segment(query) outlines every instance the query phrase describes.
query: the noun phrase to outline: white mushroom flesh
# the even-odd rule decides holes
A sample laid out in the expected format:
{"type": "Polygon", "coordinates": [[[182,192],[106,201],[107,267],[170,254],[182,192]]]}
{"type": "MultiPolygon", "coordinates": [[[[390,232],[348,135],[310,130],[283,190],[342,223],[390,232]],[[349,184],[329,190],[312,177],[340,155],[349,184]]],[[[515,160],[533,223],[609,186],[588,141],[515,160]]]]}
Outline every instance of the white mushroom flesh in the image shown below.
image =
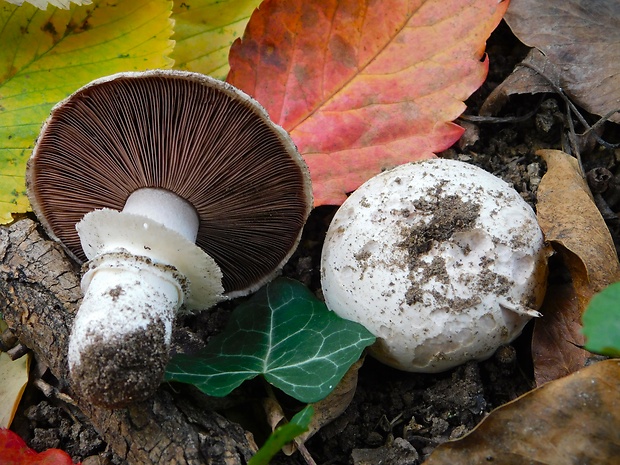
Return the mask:
{"type": "Polygon", "coordinates": [[[83,353],[95,344],[113,346],[123,339],[131,338],[135,334],[148,331],[150,324],[162,329],[162,344],[169,348],[172,332],[172,327],[177,311],[183,300],[183,277],[170,267],[154,264],[151,260],[121,251],[117,253],[106,253],[90,263],[90,270],[84,275],[83,286],[86,281],[87,291],[74,321],[68,352],[69,367],[73,370],[81,363],[83,353]]]}
{"type": "Polygon", "coordinates": [[[213,259],[194,243],[199,221],[193,207],[176,195],[167,191],[149,188],[140,190],[130,196],[123,211],[108,209],[95,210],[87,213],[76,226],[84,252],[88,258],[87,270],[82,279],[83,300],[75,319],[69,343],[68,358],[70,373],[76,389],[99,405],[119,407],[143,396],[143,392],[154,389],[153,383],[159,383],[168,357],[174,320],[179,312],[208,308],[223,300],[222,272],[213,259]]]}
{"type": "Polygon", "coordinates": [[[336,214],[329,228],[324,246],[321,267],[323,292],[327,306],[342,317],[361,323],[378,338],[370,353],[388,365],[407,371],[439,372],[471,360],[488,358],[498,347],[516,338],[541,304],[545,289],[548,251],[533,211],[514,189],[498,178],[477,167],[453,160],[435,159],[400,166],[372,178],[349,197],[336,214]]]}
{"type": "Polygon", "coordinates": [[[170,229],[179,233],[189,241],[195,243],[199,226],[199,218],[197,212],[191,204],[177,195],[164,189],[154,188],[143,188],[135,191],[129,196],[122,211],[128,213],[144,216],[153,220],[170,229]]]}
{"type": "MultiPolygon", "coordinates": [[[[181,303],[185,305],[180,311],[189,311],[208,308],[225,299],[223,295],[222,274],[219,267],[214,260],[193,242],[198,228],[198,220],[194,211],[184,200],[169,192],[159,189],[142,189],[138,191],[138,202],[132,194],[122,212],[109,209],[96,210],[89,213],[76,225],[84,252],[90,260],[107,253],[125,250],[136,256],[148,257],[155,263],[172,266],[188,280],[181,303]]],[[[85,276],[82,283],[83,291],[88,292],[88,277],[85,276]]]]}

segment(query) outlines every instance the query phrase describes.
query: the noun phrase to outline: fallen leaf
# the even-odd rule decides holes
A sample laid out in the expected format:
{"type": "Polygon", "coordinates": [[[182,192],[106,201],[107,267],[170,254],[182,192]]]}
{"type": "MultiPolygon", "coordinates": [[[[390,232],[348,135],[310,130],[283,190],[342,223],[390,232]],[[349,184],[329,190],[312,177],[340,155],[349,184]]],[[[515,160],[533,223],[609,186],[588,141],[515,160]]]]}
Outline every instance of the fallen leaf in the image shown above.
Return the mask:
{"type": "Polygon", "coordinates": [[[543,177],[538,189],[537,214],[539,223],[546,239],[562,257],[570,272],[578,298],[580,311],[583,312],[592,296],[610,284],[620,280],[620,263],[608,228],[593,200],[588,186],[580,172],[577,160],[566,153],[556,150],[541,150],[536,153],[547,162],[547,172],[543,177]]]}
{"type": "Polygon", "coordinates": [[[307,430],[314,413],[313,407],[308,405],[294,416],[290,422],[277,427],[264,444],[250,460],[247,465],[268,465],[272,457],[286,444],[307,430]]]}
{"type": "Polygon", "coordinates": [[[250,94],[265,106],[272,119],[289,131],[309,166],[313,182],[316,206],[342,203],[349,192],[380,171],[409,161],[428,158],[452,145],[462,135],[463,129],[451,122],[465,110],[464,101],[481,85],[487,74],[488,60],[482,58],[486,39],[496,27],[508,5],[508,1],[486,0],[451,1],[441,0],[386,0],[381,2],[333,0],[266,0],[252,15],[242,40],[237,40],[231,48],[229,82],[250,94]]]}
{"type": "Polygon", "coordinates": [[[553,93],[554,89],[547,79],[530,67],[522,65],[530,65],[541,71],[555,86],[560,87],[560,83],[558,71],[538,49],[531,49],[529,53],[507,78],[498,85],[486,98],[479,111],[480,115],[492,115],[498,113],[507,101],[509,96],[515,94],[553,93]]]}
{"type": "Polygon", "coordinates": [[[581,310],[572,283],[553,283],[548,286],[544,302],[540,310],[542,317],[536,320],[532,338],[532,354],[534,369],[534,376],[537,386],[570,374],[584,367],[587,360],[592,354],[582,348],[585,342],[585,338],[581,332],[581,310]]]}
{"type": "Polygon", "coordinates": [[[12,421],[28,381],[29,368],[30,362],[30,353],[16,360],[12,360],[7,353],[0,352],[0,428],[8,428],[12,421]]]}
{"type": "MultiPolygon", "coordinates": [[[[91,0],[25,0],[26,2],[31,4],[45,11],[48,5],[51,5],[59,8],[68,9],[71,3],[74,3],[78,5],[82,5],[91,4],[91,0]]],[[[24,0],[6,0],[6,1],[15,5],[21,6],[24,2],[24,0]]]]}
{"type": "Polygon", "coordinates": [[[241,37],[253,11],[257,8],[262,0],[185,0],[175,2],[172,17],[175,22],[173,38],[176,42],[171,58],[175,60],[174,68],[207,74],[219,79],[225,79],[229,71],[228,58],[230,48],[234,40],[241,37]]]}
{"type": "MultiPolygon", "coordinates": [[[[344,412],[351,402],[356,391],[358,379],[358,374],[359,370],[363,364],[365,356],[352,365],[333,391],[325,398],[313,404],[314,414],[306,432],[302,434],[295,439],[295,444],[304,444],[324,426],[330,423],[337,418],[344,412]]],[[[283,448],[285,454],[290,455],[297,449],[291,445],[283,448]]]]}
{"type": "Polygon", "coordinates": [[[532,342],[533,363],[537,384],[563,376],[581,368],[590,354],[581,348],[584,342],[581,332],[581,317],[592,296],[611,283],[620,279],[620,266],[613,241],[606,224],[592,198],[587,184],[581,175],[576,159],[563,152],[555,150],[541,150],[536,153],[547,162],[547,172],[543,177],[538,189],[537,217],[546,239],[561,257],[572,279],[572,284],[562,284],[550,287],[541,311],[543,318],[536,322],[532,342]]]}
{"type": "Polygon", "coordinates": [[[273,396],[269,396],[262,399],[262,406],[266,416],[266,421],[270,428],[272,432],[279,426],[286,423],[286,415],[281,405],[277,399],[273,396]]]}
{"type": "Polygon", "coordinates": [[[442,444],[436,448],[424,464],[429,465],[439,465],[497,463],[504,465],[536,464],[541,465],[579,465],[589,463],[600,465],[615,465],[620,454],[620,360],[615,359],[594,364],[571,375],[546,384],[491,412],[472,432],[460,439],[442,444]]]}
{"type": "Polygon", "coordinates": [[[248,300],[234,309],[226,329],[211,339],[205,349],[193,355],[180,354],[173,356],[166,369],[165,380],[191,383],[208,395],[221,397],[227,395],[245,381],[261,375],[271,384],[291,396],[303,402],[316,402],[324,398],[332,391],[348,370],[359,358],[364,349],[375,341],[375,337],[360,324],[343,319],[327,309],[324,302],[317,299],[312,292],[300,283],[291,279],[279,278],[264,286],[248,300]]]}
{"type": "Polygon", "coordinates": [[[0,224],[12,221],[11,213],[24,212],[29,209],[24,178],[26,163],[38,133],[53,105],[81,86],[96,78],[118,72],[170,67],[173,63],[167,56],[172,50],[173,42],[169,40],[172,33],[171,2],[164,0],[139,0],[128,2],[110,2],[99,0],[86,7],[73,5],[69,10],[50,9],[43,11],[29,5],[16,6],[0,2],[0,129],[0,224]]]}
{"type": "Polygon", "coordinates": [[[58,449],[49,449],[43,452],[38,453],[28,447],[23,439],[13,432],[4,428],[0,428],[0,456],[2,465],[72,465],[73,461],[67,453],[58,449]]]}
{"type": "MultiPolygon", "coordinates": [[[[554,67],[558,70],[561,88],[580,105],[589,112],[602,116],[614,110],[620,110],[620,29],[617,22],[620,17],[620,3],[616,0],[549,0],[542,2],[535,0],[513,0],[505,16],[506,21],[516,36],[527,45],[539,49],[554,67]]],[[[620,113],[616,113],[610,120],[620,123],[620,113]]]]}
{"type": "MultiPolygon", "coordinates": [[[[289,456],[296,452],[300,445],[304,444],[308,440],[324,426],[328,424],[338,417],[344,412],[351,402],[356,390],[359,370],[365,358],[364,356],[351,366],[336,387],[328,396],[321,400],[310,405],[313,407],[314,413],[306,431],[296,437],[294,441],[282,446],[282,452],[289,456]]],[[[274,397],[266,397],[262,401],[267,423],[273,432],[286,422],[286,416],[282,407],[278,400],[274,397]]]]}

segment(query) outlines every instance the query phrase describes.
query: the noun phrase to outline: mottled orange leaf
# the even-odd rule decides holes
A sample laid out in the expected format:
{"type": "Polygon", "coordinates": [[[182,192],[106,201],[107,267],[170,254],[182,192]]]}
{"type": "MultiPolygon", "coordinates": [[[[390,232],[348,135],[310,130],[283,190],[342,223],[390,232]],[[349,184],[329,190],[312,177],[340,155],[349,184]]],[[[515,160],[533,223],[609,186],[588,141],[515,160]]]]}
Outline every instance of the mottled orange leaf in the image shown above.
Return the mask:
{"type": "Polygon", "coordinates": [[[483,83],[489,64],[482,59],[486,40],[501,19],[509,1],[487,0],[300,0],[266,0],[251,17],[242,40],[237,40],[231,48],[229,82],[252,95],[265,106],[272,118],[290,132],[310,168],[315,192],[315,205],[339,204],[363,182],[384,169],[413,160],[428,158],[452,145],[462,135],[462,128],[451,122],[466,109],[463,101],[483,83]]]}

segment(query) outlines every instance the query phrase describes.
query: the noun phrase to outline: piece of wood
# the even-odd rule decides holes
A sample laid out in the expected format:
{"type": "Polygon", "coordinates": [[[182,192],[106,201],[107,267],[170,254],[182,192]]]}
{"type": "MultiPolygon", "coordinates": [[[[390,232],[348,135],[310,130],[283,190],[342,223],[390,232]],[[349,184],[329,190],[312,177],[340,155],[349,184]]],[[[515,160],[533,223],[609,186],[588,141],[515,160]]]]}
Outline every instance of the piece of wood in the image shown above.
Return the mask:
{"type": "Polygon", "coordinates": [[[256,450],[253,440],[242,428],[212,411],[192,408],[185,396],[175,396],[163,385],[151,399],[136,404],[127,409],[111,410],[95,407],[75,397],[64,380],[68,380],[68,369],[66,356],[71,326],[81,299],[79,266],[70,260],[57,243],[46,239],[38,232],[36,223],[29,219],[23,219],[7,227],[0,227],[0,306],[6,322],[22,343],[29,347],[60,381],[65,383],[66,392],[73,396],[77,404],[116,454],[131,464],[213,464],[232,465],[246,463],[256,450]]]}

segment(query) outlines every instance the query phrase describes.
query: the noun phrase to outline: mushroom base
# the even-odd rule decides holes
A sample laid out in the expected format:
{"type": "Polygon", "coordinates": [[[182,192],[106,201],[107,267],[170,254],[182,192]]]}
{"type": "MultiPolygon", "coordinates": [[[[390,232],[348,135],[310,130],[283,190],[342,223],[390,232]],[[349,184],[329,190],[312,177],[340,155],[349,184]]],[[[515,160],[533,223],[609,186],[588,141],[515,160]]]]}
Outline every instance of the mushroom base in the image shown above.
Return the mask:
{"type": "Polygon", "coordinates": [[[146,329],[125,335],[112,341],[103,337],[95,339],[94,343],[82,351],[80,363],[73,365],[70,371],[72,386],[79,395],[96,405],[108,408],[124,408],[132,403],[144,400],[151,396],[161,383],[169,356],[169,346],[164,343],[165,336],[162,323],[157,322],[149,325],[146,329]]]}
{"type": "Polygon", "coordinates": [[[118,408],[149,397],[161,382],[168,359],[173,323],[178,309],[183,301],[182,291],[184,278],[172,267],[154,263],[146,257],[134,256],[121,252],[116,252],[102,255],[88,263],[90,268],[81,281],[86,294],[74,321],[69,343],[69,365],[71,380],[76,391],[80,396],[97,405],[110,408],[118,408]]]}

